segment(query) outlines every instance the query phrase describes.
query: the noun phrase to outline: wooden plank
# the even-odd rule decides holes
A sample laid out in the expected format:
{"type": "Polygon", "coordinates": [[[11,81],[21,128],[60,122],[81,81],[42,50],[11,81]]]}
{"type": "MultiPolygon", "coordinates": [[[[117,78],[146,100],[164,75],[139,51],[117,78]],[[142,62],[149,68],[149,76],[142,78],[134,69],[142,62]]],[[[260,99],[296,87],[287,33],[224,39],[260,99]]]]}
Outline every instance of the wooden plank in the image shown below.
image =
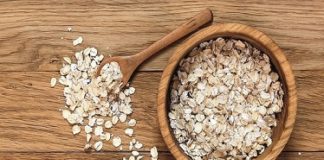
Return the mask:
{"type": "MultiPolygon", "coordinates": [[[[0,152],[31,152],[35,151],[42,152],[67,152],[82,151],[85,139],[83,135],[73,136],[68,125],[62,118],[58,109],[63,106],[62,87],[57,85],[55,88],[50,88],[49,79],[58,73],[44,72],[16,72],[12,73],[2,72],[0,79],[0,104],[1,108],[0,117],[0,152]]],[[[298,71],[296,74],[299,99],[297,121],[292,136],[286,148],[286,151],[324,151],[324,128],[323,123],[324,109],[323,111],[324,96],[322,92],[324,89],[324,71],[298,71]]],[[[138,124],[135,128],[135,138],[142,142],[147,146],[142,149],[147,151],[153,146],[157,146],[160,151],[168,151],[161,137],[156,117],[156,100],[157,90],[161,72],[138,72],[131,83],[136,87],[136,93],[133,98],[134,104],[134,114],[131,116],[138,120],[138,124]]],[[[123,132],[123,126],[119,125],[111,133],[122,135],[124,150],[127,150],[127,143],[129,139],[123,132]]],[[[104,147],[104,151],[118,151],[108,142],[104,147]]]]}
{"type": "MultiPolygon", "coordinates": [[[[26,152],[28,153],[0,153],[0,158],[3,160],[24,160],[22,159],[31,160],[45,160],[43,159],[50,160],[67,160],[65,159],[73,160],[99,160],[97,159],[104,160],[110,160],[114,159],[114,160],[118,159],[120,160],[124,157],[127,158],[132,154],[129,152],[107,152],[93,153],[75,152],[65,153],[67,152],[57,153],[30,153],[26,152]]],[[[174,160],[174,159],[170,153],[166,153],[160,152],[159,155],[159,160],[174,160]]],[[[150,160],[150,153],[148,152],[140,152],[141,155],[145,157],[141,160],[150,160]]]]}
{"type": "MultiPolygon", "coordinates": [[[[4,160],[13,160],[17,159],[21,160],[25,159],[32,160],[41,160],[45,159],[50,160],[76,159],[81,160],[95,160],[100,159],[105,160],[118,159],[122,159],[122,157],[126,157],[130,155],[130,153],[128,152],[110,152],[90,153],[92,154],[79,152],[63,153],[30,153],[26,152],[28,153],[0,153],[0,158],[4,160]]],[[[284,152],[279,155],[278,160],[302,160],[307,159],[318,160],[322,160],[324,156],[324,152],[284,152]]],[[[169,152],[160,152],[159,155],[159,160],[175,160],[169,152]]],[[[142,152],[140,153],[144,156],[143,160],[150,160],[149,156],[150,156],[149,152],[142,152]]]]}
{"type": "Polygon", "coordinates": [[[279,156],[278,160],[311,160],[309,159],[314,160],[323,160],[324,154],[324,152],[282,152],[279,156]]]}
{"type": "MultiPolygon", "coordinates": [[[[137,1],[125,1],[121,2],[100,0],[96,1],[40,1],[33,0],[29,1],[19,0],[15,1],[0,1],[0,71],[57,71],[61,65],[61,58],[65,55],[72,56],[73,52],[87,46],[96,46],[103,54],[124,55],[137,53],[157,40],[203,8],[208,7],[214,11],[214,22],[235,22],[250,25],[264,32],[274,39],[285,51],[294,70],[319,70],[324,69],[324,1],[280,0],[274,2],[268,1],[248,0],[243,3],[235,0],[225,1],[189,1],[185,0],[173,1],[149,1],[145,0],[137,1]],[[72,47],[72,40],[81,34],[85,40],[83,46],[72,47]],[[73,32],[66,32],[68,26],[72,26],[73,32]]],[[[177,45],[173,45],[143,65],[140,70],[162,70],[177,45]]]]}
{"type": "MultiPolygon", "coordinates": [[[[67,122],[61,118],[61,114],[58,110],[64,106],[64,98],[62,95],[62,86],[58,86],[54,88],[50,88],[49,83],[50,77],[54,75],[53,73],[3,73],[0,79],[0,88],[1,92],[0,105],[2,109],[0,113],[0,151],[66,151],[82,151],[85,143],[85,138],[84,134],[75,137],[71,133],[71,129],[67,122]]],[[[156,117],[156,111],[155,102],[160,73],[141,73],[135,77],[133,86],[136,88],[136,96],[133,97],[134,107],[134,112],[132,116],[137,119],[137,124],[135,128],[134,138],[140,140],[145,146],[144,150],[148,150],[155,145],[162,150],[166,150],[163,140],[160,134],[156,117]]],[[[130,138],[124,134],[124,125],[118,125],[111,133],[121,135],[122,137],[124,150],[128,150],[130,138]]],[[[110,140],[109,143],[105,143],[104,150],[115,151],[120,150],[113,147],[110,140]]]]}
{"type": "Polygon", "coordinates": [[[323,95],[324,87],[324,71],[299,71],[295,73],[297,85],[298,105],[297,117],[294,129],[290,140],[285,150],[294,151],[324,151],[324,125],[323,127],[324,119],[323,120],[324,112],[323,106],[324,102],[324,93],[323,95]]]}

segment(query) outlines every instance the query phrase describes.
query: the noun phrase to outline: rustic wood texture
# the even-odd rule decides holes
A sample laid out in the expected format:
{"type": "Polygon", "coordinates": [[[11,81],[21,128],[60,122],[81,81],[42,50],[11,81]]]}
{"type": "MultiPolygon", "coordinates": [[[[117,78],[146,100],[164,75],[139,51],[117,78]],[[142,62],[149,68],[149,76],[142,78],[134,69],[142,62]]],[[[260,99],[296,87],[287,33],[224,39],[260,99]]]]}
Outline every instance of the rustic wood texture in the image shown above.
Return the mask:
{"type": "MultiPolygon", "coordinates": [[[[285,52],[294,70],[318,70],[323,69],[324,53],[324,1],[319,0],[313,1],[291,0],[264,1],[248,0],[243,3],[235,0],[223,1],[214,1],[204,0],[200,1],[180,0],[175,2],[171,0],[167,1],[107,1],[103,0],[91,1],[38,1],[32,0],[22,1],[0,1],[0,44],[1,50],[0,71],[57,71],[62,64],[58,61],[65,55],[72,55],[74,50],[79,50],[83,47],[72,47],[72,40],[81,35],[85,38],[84,46],[92,45],[98,47],[104,54],[128,55],[137,53],[150,45],[182,23],[194,13],[198,13],[202,9],[208,7],[214,12],[214,22],[235,22],[250,25],[268,34],[285,52]],[[66,32],[68,26],[72,26],[73,32],[66,32]]],[[[141,67],[141,70],[162,70],[165,66],[168,59],[174,50],[174,46],[166,50],[141,67]]]]}
{"type": "Polygon", "coordinates": [[[98,68],[97,75],[100,75],[102,68],[108,63],[113,62],[117,62],[121,69],[123,75],[122,79],[123,85],[127,84],[134,71],[146,60],[153,56],[158,54],[161,49],[167,48],[171,44],[177,41],[191,33],[195,31],[199,28],[208,23],[211,23],[213,19],[213,15],[210,9],[204,9],[196,15],[189,19],[183,24],[157,41],[152,44],[147,48],[140,52],[132,55],[126,56],[120,56],[106,57],[101,63],[98,68]]]}
{"type": "MultiPolygon", "coordinates": [[[[130,152],[118,152],[118,154],[115,153],[117,152],[112,152],[90,153],[92,154],[84,153],[77,153],[73,152],[63,153],[45,153],[47,152],[43,153],[37,152],[39,153],[0,153],[0,157],[4,160],[11,160],[13,159],[18,160],[22,159],[33,160],[64,160],[68,159],[89,160],[96,160],[98,159],[103,160],[120,159],[123,157],[129,156],[130,152]]],[[[324,156],[324,152],[283,152],[280,156],[279,154],[278,160],[302,160],[307,159],[318,160],[322,160],[324,156]]],[[[170,153],[164,152],[160,152],[159,155],[159,160],[175,160],[170,153]]],[[[145,156],[142,160],[150,160],[148,152],[140,152],[145,156]]]]}
{"type": "MultiPolygon", "coordinates": [[[[0,105],[2,110],[0,113],[0,152],[66,152],[83,152],[84,139],[81,135],[77,136],[73,136],[69,125],[62,119],[61,114],[58,110],[64,105],[62,93],[62,87],[58,85],[54,88],[50,88],[49,83],[50,78],[59,74],[50,72],[2,72],[0,79],[0,88],[1,92],[0,105]]],[[[288,151],[324,151],[324,131],[323,120],[324,111],[322,105],[324,102],[324,95],[320,93],[324,90],[324,71],[295,71],[296,76],[297,86],[299,100],[298,117],[290,140],[285,150],[288,151]],[[313,84],[316,84],[316,88],[312,89],[313,84]]],[[[132,83],[137,90],[133,98],[134,102],[134,117],[137,117],[138,123],[135,129],[135,137],[147,145],[143,150],[148,150],[152,145],[156,145],[160,151],[168,151],[161,137],[157,122],[156,103],[156,98],[161,72],[140,72],[135,74],[132,83]]],[[[104,151],[116,151],[109,141],[104,147],[104,151]]],[[[119,126],[114,132],[121,133],[122,131],[119,126]]],[[[128,138],[123,134],[123,140],[128,138]]]]}
{"type": "MultiPolygon", "coordinates": [[[[58,70],[61,66],[63,56],[72,56],[74,52],[88,46],[96,46],[101,53],[116,55],[132,55],[144,49],[186,21],[187,18],[207,7],[214,12],[214,23],[221,22],[235,22],[249,25],[267,34],[283,49],[294,71],[296,78],[298,97],[298,107],[296,123],[290,139],[279,159],[289,160],[310,159],[323,159],[324,155],[324,80],[324,1],[281,0],[269,1],[247,0],[243,2],[234,0],[220,1],[200,0],[202,1],[184,0],[175,1],[169,0],[164,1],[132,0],[122,1],[91,0],[79,1],[73,0],[65,1],[15,0],[17,1],[1,0],[0,5],[0,144],[0,159],[113,159],[125,156],[127,152],[117,152],[108,142],[104,147],[104,153],[87,154],[83,153],[84,136],[72,136],[69,126],[62,118],[58,109],[63,106],[62,87],[49,88],[50,77],[58,76],[58,70]],[[83,36],[84,42],[81,46],[73,47],[71,41],[79,36],[83,36]],[[72,27],[72,32],[67,32],[67,27],[72,27]]],[[[146,154],[151,146],[156,145],[162,153],[161,159],[172,159],[163,141],[158,127],[156,109],[156,95],[162,71],[171,55],[183,40],[160,52],[158,56],[153,57],[139,68],[140,72],[136,72],[132,81],[137,90],[133,98],[135,111],[134,115],[139,121],[135,131],[135,137],[147,145],[143,150],[146,154]]],[[[121,126],[114,131],[118,133],[122,133],[121,126]]]]}

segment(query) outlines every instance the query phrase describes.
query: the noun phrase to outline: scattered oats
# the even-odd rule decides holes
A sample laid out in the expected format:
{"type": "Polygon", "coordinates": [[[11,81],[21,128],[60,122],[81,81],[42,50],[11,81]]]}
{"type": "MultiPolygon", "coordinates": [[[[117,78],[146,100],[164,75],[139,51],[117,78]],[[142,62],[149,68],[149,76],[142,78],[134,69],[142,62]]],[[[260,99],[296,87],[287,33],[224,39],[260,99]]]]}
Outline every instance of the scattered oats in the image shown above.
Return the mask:
{"type": "Polygon", "coordinates": [[[97,125],[101,125],[104,124],[104,119],[100,118],[99,117],[96,121],[97,125]]]}
{"type": "Polygon", "coordinates": [[[83,42],[83,38],[81,37],[76,38],[78,39],[73,40],[73,45],[75,46],[81,44],[83,42]]]}
{"type": "Polygon", "coordinates": [[[302,153],[300,152],[298,152],[298,155],[302,155],[302,153]]]}
{"type": "Polygon", "coordinates": [[[71,64],[71,59],[68,57],[63,57],[64,61],[68,63],[69,64],[71,64]]]}
{"type": "Polygon", "coordinates": [[[113,137],[112,142],[114,147],[119,147],[121,144],[121,138],[117,136],[115,137],[113,137]]]}
{"type": "Polygon", "coordinates": [[[103,133],[99,136],[101,140],[106,140],[106,138],[107,138],[105,133],[103,133]]]}
{"type": "Polygon", "coordinates": [[[131,137],[132,135],[133,137],[133,132],[134,132],[132,128],[128,128],[126,129],[125,130],[125,134],[131,137]]]}
{"type": "Polygon", "coordinates": [[[132,155],[136,157],[137,156],[139,155],[139,152],[137,151],[132,151],[132,155]]]}
{"type": "Polygon", "coordinates": [[[95,125],[96,121],[96,119],[94,118],[90,118],[88,124],[88,125],[92,127],[93,126],[95,125]]]}
{"type": "Polygon", "coordinates": [[[94,57],[97,56],[97,49],[95,48],[91,48],[90,51],[90,56],[94,57]]]}
{"type": "Polygon", "coordinates": [[[143,159],[143,155],[142,157],[141,155],[137,157],[136,160],[140,160],[143,159]]]}
{"type": "Polygon", "coordinates": [[[137,140],[133,138],[131,141],[134,145],[137,141],[137,140]]]}
{"type": "Polygon", "coordinates": [[[106,129],[107,128],[112,128],[113,125],[111,121],[106,121],[104,125],[106,129]]]}
{"type": "Polygon", "coordinates": [[[99,141],[95,143],[94,146],[93,146],[96,151],[100,151],[101,150],[103,146],[103,142],[101,141],[99,141]]]}
{"type": "Polygon", "coordinates": [[[134,146],[136,149],[141,149],[143,146],[143,144],[138,141],[137,140],[134,146]]]}
{"type": "Polygon", "coordinates": [[[152,159],[157,159],[158,157],[158,152],[156,147],[152,147],[154,148],[151,148],[150,152],[152,159]]]}
{"type": "Polygon", "coordinates": [[[82,121],[82,117],[80,115],[72,113],[73,114],[69,114],[67,118],[67,121],[71,124],[81,123],[82,121]]]}
{"type": "Polygon", "coordinates": [[[71,32],[69,31],[72,31],[72,29],[73,28],[69,27],[68,26],[67,31],[71,32]]]}
{"type": "Polygon", "coordinates": [[[134,156],[130,156],[128,160],[136,160],[134,156]]]}
{"type": "Polygon", "coordinates": [[[127,115],[125,114],[121,114],[119,117],[119,121],[123,123],[124,122],[126,121],[127,117],[127,115]]]}
{"type": "Polygon", "coordinates": [[[272,128],[277,125],[276,114],[282,110],[284,93],[280,81],[279,75],[272,69],[270,59],[266,54],[255,48],[250,44],[244,41],[232,39],[217,38],[217,39],[202,43],[197,47],[192,50],[189,55],[181,60],[172,80],[170,92],[170,112],[168,113],[170,124],[175,137],[183,151],[193,159],[201,160],[204,159],[252,159],[262,153],[272,142],[272,128]]]}
{"type": "Polygon", "coordinates": [[[129,142],[129,150],[133,150],[133,143],[131,142],[129,142]]]}
{"type": "MultiPolygon", "coordinates": [[[[122,75],[119,64],[115,62],[108,63],[103,68],[99,76],[95,76],[100,63],[104,59],[103,55],[99,54],[97,48],[89,47],[75,53],[75,60],[68,57],[63,57],[64,61],[60,73],[59,83],[64,86],[63,94],[65,98],[65,107],[60,110],[64,119],[71,125],[73,134],[77,134],[81,132],[81,127],[84,127],[86,138],[86,143],[84,147],[85,151],[93,149],[97,151],[101,150],[104,141],[108,141],[113,137],[113,145],[122,149],[120,137],[116,137],[109,133],[104,132],[104,128],[111,129],[111,132],[114,125],[120,122],[126,122],[127,118],[132,112],[132,103],[130,95],[135,93],[135,89],[128,84],[125,87],[121,88],[122,80],[123,75],[122,75]],[[100,139],[103,141],[99,141],[94,144],[89,144],[93,136],[97,136],[92,139],[98,140],[100,139]]],[[[73,45],[81,44],[83,40],[82,37],[79,37],[73,41],[73,45]]],[[[129,135],[133,134],[133,129],[128,128],[124,131],[129,135]]],[[[132,121],[128,122],[132,127],[137,123],[132,121]]],[[[51,86],[54,86],[52,80],[51,81],[51,86]]]]}
{"type": "Polygon", "coordinates": [[[91,149],[91,144],[86,144],[84,147],[85,152],[86,151],[91,149]]]}
{"type": "Polygon", "coordinates": [[[121,146],[120,145],[119,150],[123,150],[123,147],[121,146]]]}
{"type": "Polygon", "coordinates": [[[109,141],[111,138],[111,134],[109,133],[105,133],[106,139],[104,140],[109,141]]]}
{"type": "Polygon", "coordinates": [[[73,125],[72,128],[72,132],[74,135],[80,133],[81,129],[79,125],[73,125]]]}
{"type": "Polygon", "coordinates": [[[50,84],[51,82],[51,87],[54,87],[56,85],[57,79],[55,78],[51,78],[50,84]]]}
{"type": "Polygon", "coordinates": [[[62,111],[62,115],[64,119],[67,119],[71,114],[72,113],[68,110],[64,109],[62,111]]]}
{"type": "Polygon", "coordinates": [[[94,132],[96,136],[101,136],[99,135],[103,134],[103,127],[102,126],[98,126],[96,127],[94,132]]]}
{"type": "Polygon", "coordinates": [[[85,128],[85,133],[91,133],[92,131],[92,127],[88,125],[86,125],[85,128]]]}
{"type": "Polygon", "coordinates": [[[135,93],[135,88],[134,87],[130,87],[129,90],[129,94],[131,95],[135,93]]]}
{"type": "Polygon", "coordinates": [[[112,119],[112,123],[113,125],[117,124],[118,120],[119,120],[118,116],[113,116],[112,119]]]}
{"type": "Polygon", "coordinates": [[[90,142],[91,138],[92,138],[91,134],[86,134],[86,141],[89,142],[90,142]]]}
{"type": "Polygon", "coordinates": [[[128,122],[128,126],[131,126],[132,127],[136,125],[136,120],[134,119],[130,119],[128,122]]]}

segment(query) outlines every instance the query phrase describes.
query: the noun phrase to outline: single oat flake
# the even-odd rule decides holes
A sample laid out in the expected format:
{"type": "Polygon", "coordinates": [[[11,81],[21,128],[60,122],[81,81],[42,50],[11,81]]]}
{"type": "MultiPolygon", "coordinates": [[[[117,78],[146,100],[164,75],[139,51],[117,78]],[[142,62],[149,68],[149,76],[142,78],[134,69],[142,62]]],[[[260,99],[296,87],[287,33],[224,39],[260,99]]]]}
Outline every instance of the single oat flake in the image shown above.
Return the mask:
{"type": "Polygon", "coordinates": [[[76,38],[78,39],[73,40],[73,45],[75,46],[81,44],[83,42],[83,38],[81,37],[76,38]]]}
{"type": "Polygon", "coordinates": [[[51,83],[51,87],[54,87],[55,86],[57,81],[56,78],[51,78],[50,85],[51,83]]]}
{"type": "Polygon", "coordinates": [[[114,137],[112,140],[113,146],[115,147],[119,147],[121,144],[121,138],[117,136],[118,137],[114,137]]]}
{"type": "Polygon", "coordinates": [[[158,152],[156,147],[154,147],[150,149],[151,159],[153,160],[157,160],[158,158],[158,152]]]}

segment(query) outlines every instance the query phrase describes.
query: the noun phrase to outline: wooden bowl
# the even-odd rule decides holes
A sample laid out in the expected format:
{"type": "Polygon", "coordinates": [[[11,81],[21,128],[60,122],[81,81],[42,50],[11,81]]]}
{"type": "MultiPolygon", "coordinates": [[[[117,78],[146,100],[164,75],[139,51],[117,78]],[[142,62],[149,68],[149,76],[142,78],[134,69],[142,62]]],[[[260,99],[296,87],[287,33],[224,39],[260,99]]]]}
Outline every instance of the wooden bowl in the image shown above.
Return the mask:
{"type": "Polygon", "coordinates": [[[168,64],[164,70],[160,83],[157,102],[158,102],[158,107],[157,109],[160,128],[163,138],[170,151],[177,160],[181,160],[190,159],[179,146],[177,140],[175,139],[170,125],[168,116],[170,100],[169,96],[170,82],[177,67],[180,60],[186,56],[191,50],[202,42],[220,37],[226,37],[243,40],[248,42],[268,55],[274,67],[278,73],[283,86],[284,94],[284,106],[282,112],[277,114],[278,125],[274,127],[272,137],[273,143],[260,155],[255,158],[259,160],[262,159],[267,160],[276,159],[288,141],[294,126],[297,108],[297,92],[294,77],[290,65],[281,49],[267,36],[263,33],[251,27],[245,25],[232,23],[227,23],[225,24],[217,24],[206,28],[196,33],[178,47],[173,56],[169,59],[168,64]]]}

